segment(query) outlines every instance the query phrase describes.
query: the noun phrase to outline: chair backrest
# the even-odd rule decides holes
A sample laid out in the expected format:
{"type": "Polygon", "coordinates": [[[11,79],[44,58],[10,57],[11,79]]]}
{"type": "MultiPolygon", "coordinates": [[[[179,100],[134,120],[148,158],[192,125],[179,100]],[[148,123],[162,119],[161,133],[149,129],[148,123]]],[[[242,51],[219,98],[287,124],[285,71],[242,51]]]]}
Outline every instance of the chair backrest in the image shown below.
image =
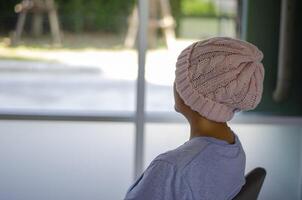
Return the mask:
{"type": "Polygon", "coordinates": [[[246,180],[246,184],[242,187],[239,193],[232,199],[235,200],[257,200],[259,194],[266,175],[266,171],[264,168],[258,167],[251,171],[245,176],[246,180]]]}

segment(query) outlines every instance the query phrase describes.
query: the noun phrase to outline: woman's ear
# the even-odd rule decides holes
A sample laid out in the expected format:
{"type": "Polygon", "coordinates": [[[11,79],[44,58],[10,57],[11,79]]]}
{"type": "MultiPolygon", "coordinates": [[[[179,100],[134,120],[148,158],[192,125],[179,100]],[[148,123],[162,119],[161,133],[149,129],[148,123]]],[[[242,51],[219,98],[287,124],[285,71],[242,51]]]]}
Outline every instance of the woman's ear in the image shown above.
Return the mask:
{"type": "Polygon", "coordinates": [[[174,100],[175,102],[174,107],[175,111],[183,115],[186,119],[190,121],[190,119],[196,115],[195,111],[193,111],[190,107],[186,105],[180,96],[176,89],[176,85],[174,81],[173,89],[174,93],[174,100]]]}
{"type": "Polygon", "coordinates": [[[174,81],[173,87],[174,101],[174,108],[176,112],[180,113],[180,108],[179,110],[180,102],[180,98],[178,93],[176,89],[176,85],[174,81]]]}
{"type": "Polygon", "coordinates": [[[173,89],[174,93],[174,100],[175,102],[174,107],[175,111],[180,113],[184,115],[187,111],[189,107],[186,105],[185,104],[181,97],[180,96],[176,89],[176,85],[174,81],[173,89]]]}

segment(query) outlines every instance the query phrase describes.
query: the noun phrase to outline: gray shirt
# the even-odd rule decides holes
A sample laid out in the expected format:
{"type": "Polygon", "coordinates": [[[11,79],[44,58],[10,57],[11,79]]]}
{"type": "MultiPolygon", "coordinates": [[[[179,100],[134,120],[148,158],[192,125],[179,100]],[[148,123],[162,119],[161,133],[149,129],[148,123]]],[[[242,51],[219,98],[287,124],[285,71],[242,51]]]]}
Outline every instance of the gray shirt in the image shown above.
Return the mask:
{"type": "Polygon", "coordinates": [[[132,185],[128,190],[124,200],[226,200],[233,199],[245,183],[245,168],[246,160],[245,153],[238,137],[234,132],[235,138],[235,144],[230,144],[223,140],[205,136],[195,137],[186,142],[177,148],[159,155],[155,158],[143,173],[132,185]]]}

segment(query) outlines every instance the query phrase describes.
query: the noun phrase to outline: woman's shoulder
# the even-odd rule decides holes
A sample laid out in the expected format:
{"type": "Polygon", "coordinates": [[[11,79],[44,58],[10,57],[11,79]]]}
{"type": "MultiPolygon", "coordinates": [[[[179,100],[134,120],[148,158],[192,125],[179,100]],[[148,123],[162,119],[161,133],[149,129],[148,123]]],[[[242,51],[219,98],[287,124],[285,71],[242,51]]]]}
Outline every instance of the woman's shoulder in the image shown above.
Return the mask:
{"type": "Polygon", "coordinates": [[[199,140],[199,141],[191,139],[183,144],[174,149],[170,150],[158,155],[153,161],[164,161],[169,163],[173,165],[178,170],[183,168],[197,156],[201,154],[207,147],[210,143],[208,141],[204,140],[199,140]]]}
{"type": "Polygon", "coordinates": [[[168,162],[176,167],[177,170],[181,170],[190,165],[196,165],[196,164],[205,166],[214,164],[216,165],[222,162],[232,162],[230,163],[238,162],[245,162],[245,153],[243,149],[240,141],[237,135],[235,133],[235,144],[229,144],[225,141],[209,137],[199,137],[193,138],[189,140],[183,144],[172,150],[167,151],[157,156],[154,160],[155,162],[160,160],[168,162]]]}

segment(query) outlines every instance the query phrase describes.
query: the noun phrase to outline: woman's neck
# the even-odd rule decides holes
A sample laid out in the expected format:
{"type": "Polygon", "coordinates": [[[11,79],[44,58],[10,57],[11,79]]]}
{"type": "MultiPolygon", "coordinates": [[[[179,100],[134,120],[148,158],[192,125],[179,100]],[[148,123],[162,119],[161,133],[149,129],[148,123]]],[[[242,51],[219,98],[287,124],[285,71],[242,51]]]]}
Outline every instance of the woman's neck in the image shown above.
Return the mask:
{"type": "Polygon", "coordinates": [[[227,141],[228,143],[232,144],[236,141],[234,135],[231,130],[228,126],[227,123],[221,123],[212,121],[202,117],[197,117],[199,118],[194,118],[189,121],[190,123],[190,140],[194,137],[204,136],[213,137],[218,139],[227,141]]]}

